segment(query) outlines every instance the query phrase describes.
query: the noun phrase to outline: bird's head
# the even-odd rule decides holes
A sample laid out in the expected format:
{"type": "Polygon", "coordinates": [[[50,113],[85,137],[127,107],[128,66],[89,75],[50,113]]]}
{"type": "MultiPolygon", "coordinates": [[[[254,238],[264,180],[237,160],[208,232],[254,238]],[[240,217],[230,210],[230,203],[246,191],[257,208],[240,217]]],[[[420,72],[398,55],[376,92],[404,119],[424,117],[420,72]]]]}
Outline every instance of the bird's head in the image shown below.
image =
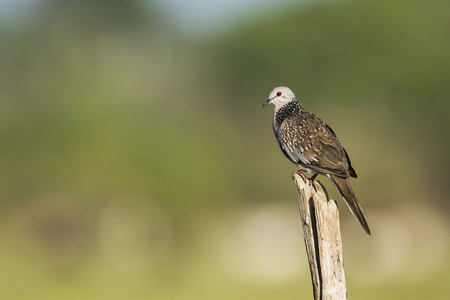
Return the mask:
{"type": "Polygon", "coordinates": [[[263,103],[263,107],[270,103],[274,104],[275,106],[275,110],[277,110],[289,102],[292,101],[296,100],[294,93],[287,87],[278,87],[272,90],[272,91],[269,96],[268,100],[263,103]]]}

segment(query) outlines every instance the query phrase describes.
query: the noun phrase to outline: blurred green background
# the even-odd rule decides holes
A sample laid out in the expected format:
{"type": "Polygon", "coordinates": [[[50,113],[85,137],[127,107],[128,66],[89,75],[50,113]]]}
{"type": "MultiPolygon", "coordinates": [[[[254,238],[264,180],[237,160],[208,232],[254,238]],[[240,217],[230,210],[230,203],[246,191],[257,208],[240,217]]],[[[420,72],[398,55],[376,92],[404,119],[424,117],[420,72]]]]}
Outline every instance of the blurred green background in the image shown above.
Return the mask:
{"type": "Polygon", "coordinates": [[[331,124],[348,152],[360,178],[352,181],[374,235],[367,237],[326,177],[320,178],[340,207],[347,284],[349,299],[448,299],[450,288],[449,140],[450,132],[450,2],[415,0],[284,1],[116,0],[2,0],[0,8],[0,206],[0,299],[313,299],[294,185],[289,175],[296,169],[280,152],[271,128],[272,108],[260,108],[271,90],[278,85],[290,86],[304,106],[331,124]]]}

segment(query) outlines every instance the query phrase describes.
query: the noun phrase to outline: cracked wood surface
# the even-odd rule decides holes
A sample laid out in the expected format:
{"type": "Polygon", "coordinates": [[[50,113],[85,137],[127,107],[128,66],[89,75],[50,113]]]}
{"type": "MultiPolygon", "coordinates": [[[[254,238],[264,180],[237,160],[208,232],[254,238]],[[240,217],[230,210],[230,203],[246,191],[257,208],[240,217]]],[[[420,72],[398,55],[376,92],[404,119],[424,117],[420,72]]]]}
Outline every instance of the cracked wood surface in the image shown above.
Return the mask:
{"type": "Polygon", "coordinates": [[[293,178],[297,186],[298,202],[302,222],[305,244],[310,268],[313,287],[314,300],[343,299],[347,299],[347,295],[343,262],[342,245],[339,222],[339,212],[335,201],[328,198],[325,188],[318,181],[314,181],[313,184],[304,181],[300,175],[294,173],[293,178]]]}

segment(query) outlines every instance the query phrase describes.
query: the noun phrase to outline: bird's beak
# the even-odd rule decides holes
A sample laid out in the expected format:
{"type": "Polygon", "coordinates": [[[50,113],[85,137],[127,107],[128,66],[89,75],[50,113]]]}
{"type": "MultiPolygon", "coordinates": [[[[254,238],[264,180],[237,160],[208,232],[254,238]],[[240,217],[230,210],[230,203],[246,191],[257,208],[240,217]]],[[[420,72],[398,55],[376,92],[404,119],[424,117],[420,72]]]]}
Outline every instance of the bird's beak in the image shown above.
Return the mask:
{"type": "Polygon", "coordinates": [[[262,105],[262,107],[264,107],[268,104],[272,102],[271,101],[274,99],[270,99],[269,97],[269,99],[265,101],[262,105]]]}

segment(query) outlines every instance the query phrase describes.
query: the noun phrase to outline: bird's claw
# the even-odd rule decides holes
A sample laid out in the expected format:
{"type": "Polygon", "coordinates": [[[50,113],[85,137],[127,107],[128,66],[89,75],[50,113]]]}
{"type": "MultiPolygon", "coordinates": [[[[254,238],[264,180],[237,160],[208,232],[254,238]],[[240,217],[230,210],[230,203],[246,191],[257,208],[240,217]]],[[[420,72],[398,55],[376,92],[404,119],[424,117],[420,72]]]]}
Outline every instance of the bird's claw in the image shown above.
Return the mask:
{"type": "Polygon", "coordinates": [[[291,175],[291,179],[292,177],[294,180],[294,175],[296,174],[300,175],[305,182],[309,182],[309,185],[313,185],[312,184],[314,180],[317,176],[319,174],[315,174],[310,178],[308,178],[304,175],[305,171],[306,170],[296,170],[298,171],[294,171],[291,175]]]}
{"type": "Polygon", "coordinates": [[[304,174],[305,170],[296,170],[298,171],[294,171],[291,175],[291,176],[293,179],[295,174],[296,174],[300,175],[305,182],[309,181],[309,180],[304,174]]]}

